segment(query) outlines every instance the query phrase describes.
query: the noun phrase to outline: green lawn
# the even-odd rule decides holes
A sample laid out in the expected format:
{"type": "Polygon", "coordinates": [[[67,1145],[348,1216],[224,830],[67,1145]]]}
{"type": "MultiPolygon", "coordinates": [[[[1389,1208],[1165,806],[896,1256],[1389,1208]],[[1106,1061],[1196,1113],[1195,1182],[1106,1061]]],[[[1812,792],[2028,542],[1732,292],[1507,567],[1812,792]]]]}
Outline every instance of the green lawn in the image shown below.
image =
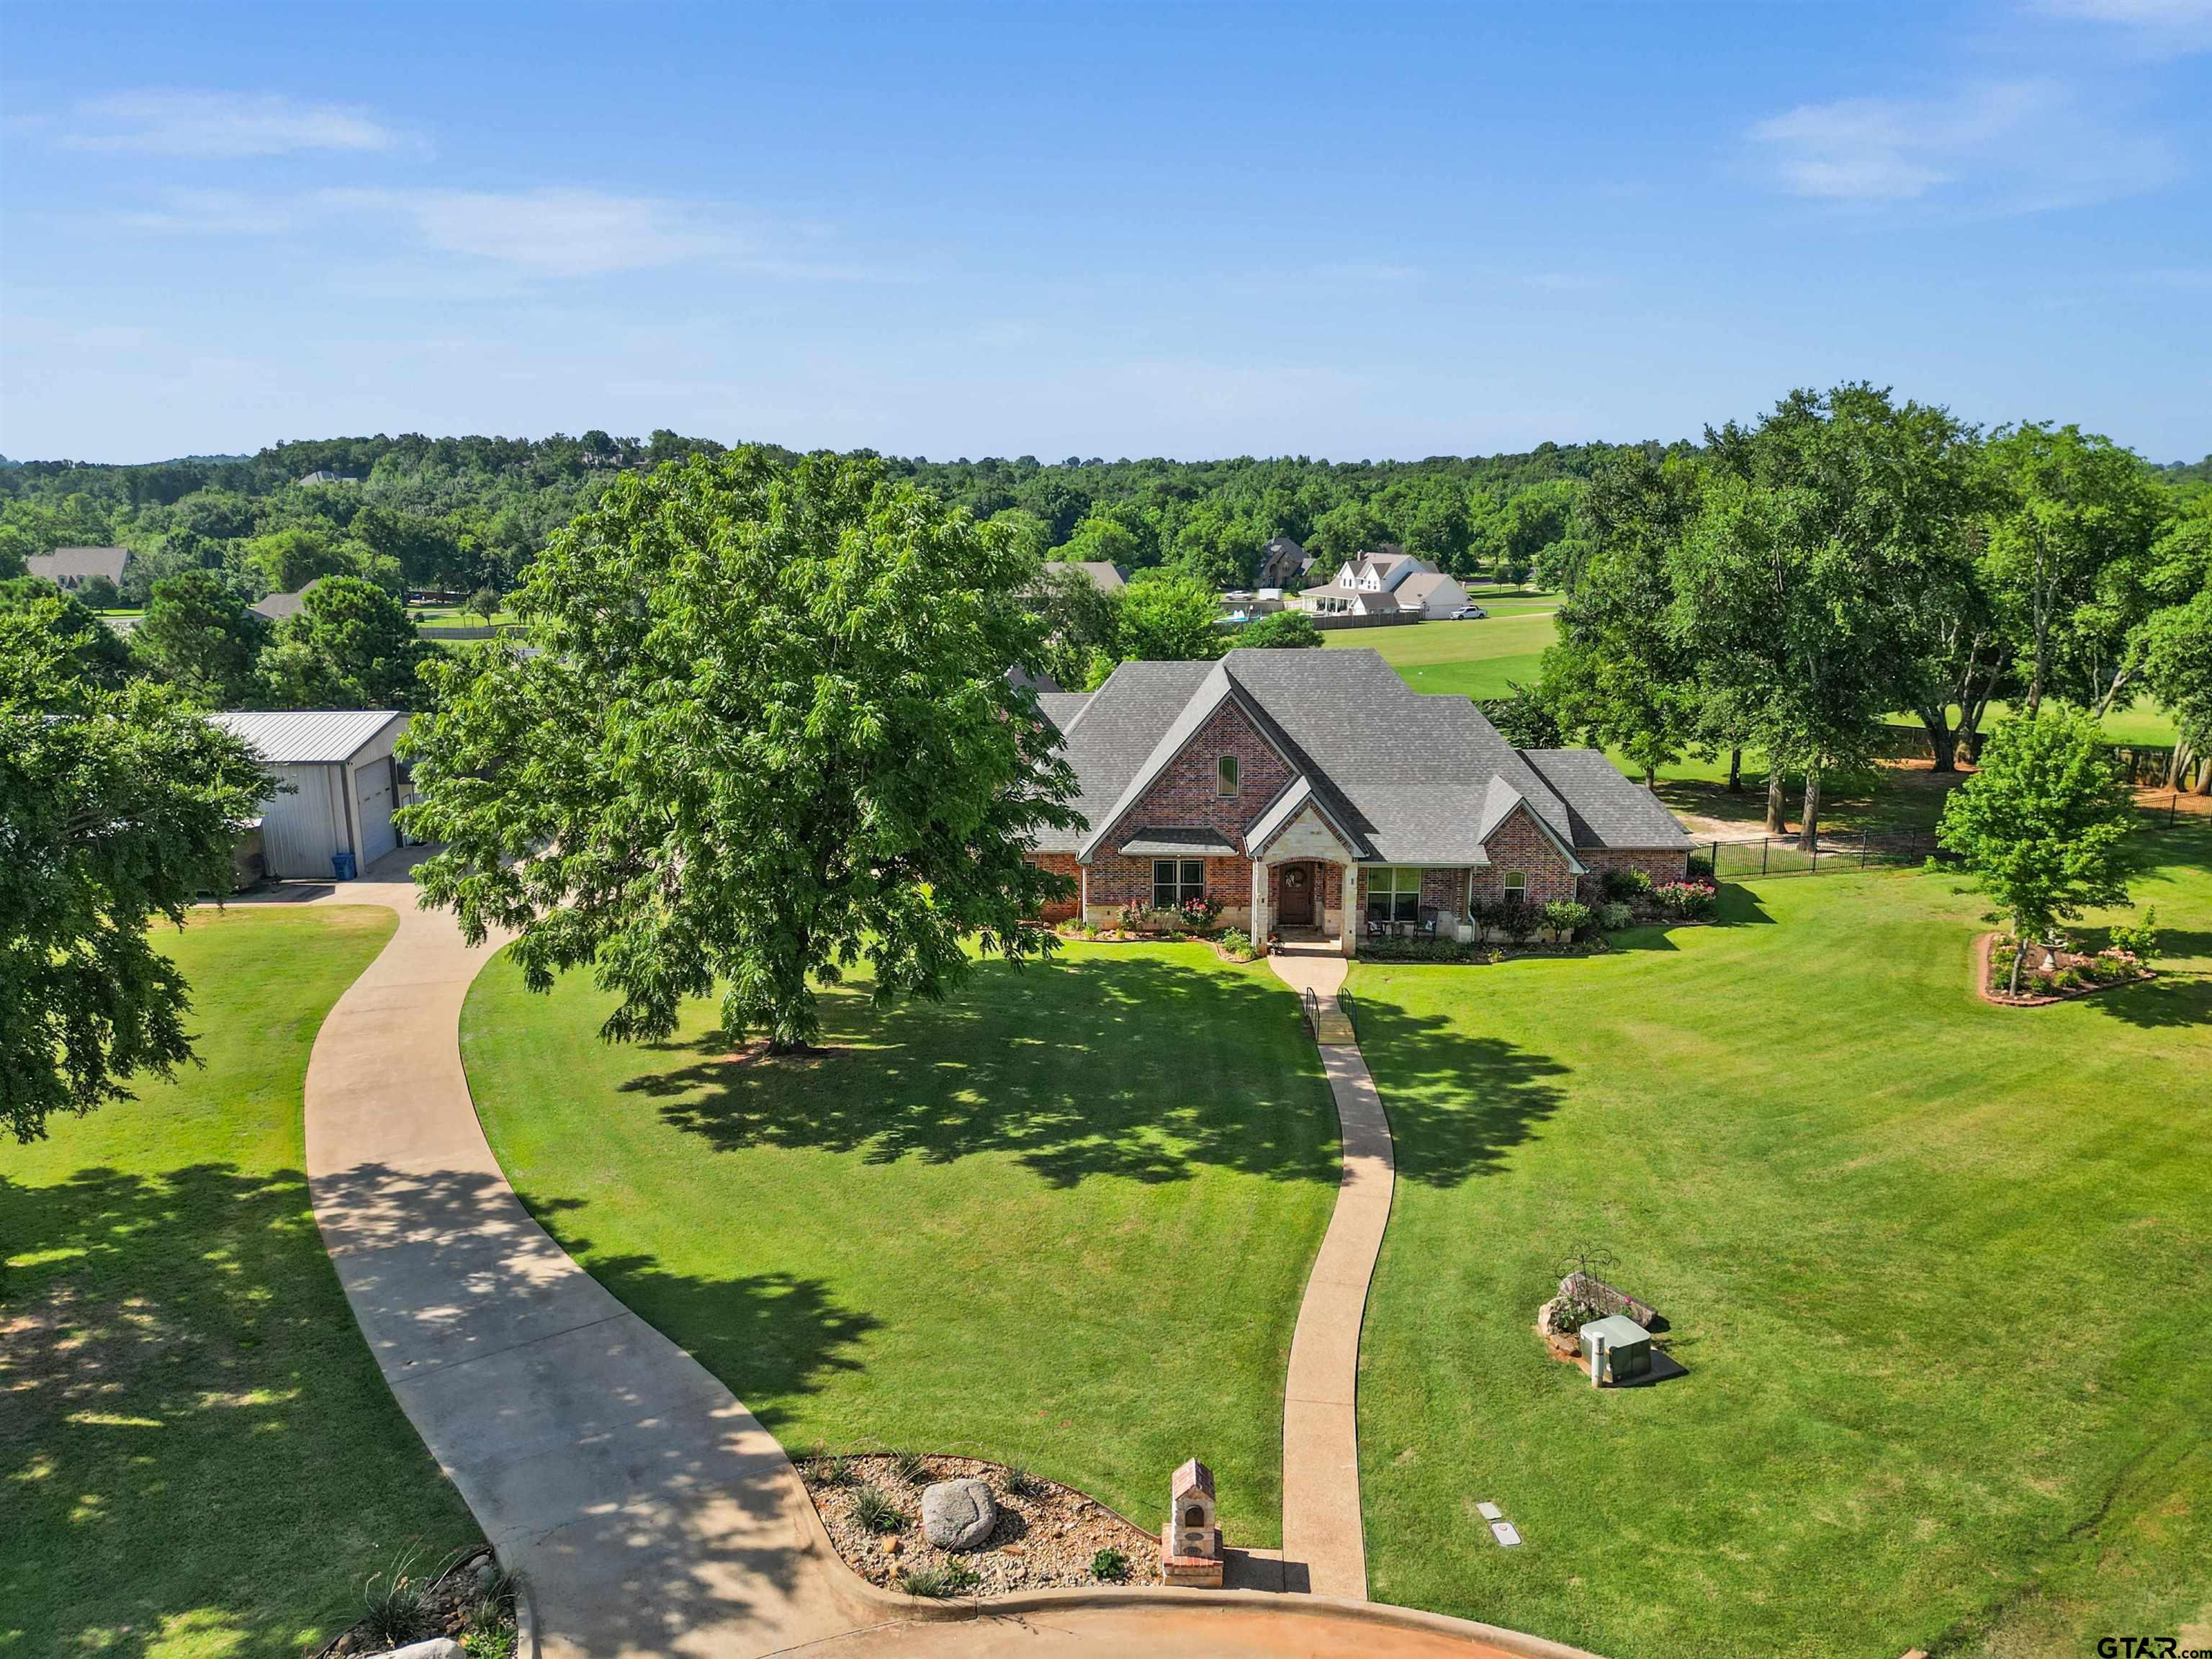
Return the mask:
{"type": "Polygon", "coordinates": [[[1533,686],[1540,678],[1540,658],[1556,635],[1556,623],[1547,605],[1542,611],[1462,622],[1437,621],[1402,626],[1334,629],[1323,632],[1324,645],[1330,648],[1371,647],[1379,653],[1415,690],[1487,698],[1509,695],[1509,679],[1533,686]]]}
{"type": "MultiPolygon", "coordinates": [[[[1477,587],[1469,595],[1492,613],[1485,622],[1429,622],[1405,626],[1328,630],[1322,636],[1327,647],[1372,647],[1417,690],[1488,698],[1509,695],[1509,679],[1533,687],[1540,680],[1540,654],[1556,639],[1557,593],[1492,592],[1477,587]]],[[[2113,742],[2169,746],[2176,740],[2176,728],[2166,713],[2147,702],[2108,714],[2102,725],[2113,742]]],[[[1724,775],[1724,763],[1720,770],[1692,765],[1684,775],[1697,777],[1724,775]]],[[[1988,712],[1985,726],[2004,717],[2008,706],[1994,702],[1988,712]]]]}
{"type": "Polygon", "coordinates": [[[316,1646],[358,1617],[362,1582],[416,1540],[433,1553],[476,1540],[473,1524],[390,1395],[359,1334],[313,1222],[303,1172],[301,1088],[311,1042],[327,1010],[393,931],[391,911],[368,908],[251,908],[197,915],[185,933],[161,936],[194,985],[201,1068],[139,1086],[139,1098],[55,1123],[44,1143],[0,1142],[0,1655],[274,1659],[316,1646]]]}
{"type": "Polygon", "coordinates": [[[2036,1011],[1995,1010],[1972,996],[1967,956],[1982,902],[1921,872],[1802,878],[1729,890],[1729,926],[1639,933],[1611,956],[1469,968],[1359,966],[1352,985],[1358,1024],[1397,1136],[1401,1184],[1366,1319],[1361,1387],[1362,1475],[1374,1595],[1530,1630],[1623,1659],[1686,1655],[2076,1654],[2108,1632],[2165,1632],[2212,1620],[2212,1351],[2197,1340],[2212,1272],[2212,824],[2141,836],[2137,901],[2156,905],[2173,951],[2161,982],[2036,1011]],[[1545,1353],[1531,1326],[1570,1247],[1584,1241],[1618,1255],[1617,1281],[1656,1304],[1685,1375],[1650,1388],[1600,1393],[1545,1353]],[[1497,1549],[1474,1509],[1497,1502],[1528,1541],[1497,1549]]]}
{"type": "Polygon", "coordinates": [[[948,1003],[871,1007],[866,982],[824,994],[827,1054],[808,1061],[732,1058],[706,1005],[690,1009],[678,1041],[659,1048],[605,1046],[595,1036],[608,1000],[581,977],[533,997],[503,958],[476,982],[462,1021],[469,1079],[495,1150],[526,1203],[594,1276],[722,1378],[788,1447],[909,1448],[995,1457],[1083,1488],[1144,1524],[1157,1523],[1169,1472],[1194,1454],[1215,1467],[1231,1537],[1259,1545],[1279,1539],[1283,1371],[1307,1271],[1334,1202],[1338,1170],[1334,1109],[1293,995],[1262,965],[1229,967],[1202,945],[1077,945],[1056,966],[988,964],[948,1003]]]}

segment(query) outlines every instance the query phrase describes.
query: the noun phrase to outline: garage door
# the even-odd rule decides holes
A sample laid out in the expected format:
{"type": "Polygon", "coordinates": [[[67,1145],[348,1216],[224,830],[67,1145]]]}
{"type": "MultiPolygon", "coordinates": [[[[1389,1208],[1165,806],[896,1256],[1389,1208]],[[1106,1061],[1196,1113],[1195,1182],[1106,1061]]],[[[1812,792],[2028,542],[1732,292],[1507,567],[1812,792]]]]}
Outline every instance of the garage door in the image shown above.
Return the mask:
{"type": "Polygon", "coordinates": [[[391,817],[394,809],[393,769],[389,759],[381,759],[367,763],[356,776],[362,843],[362,871],[393,849],[398,843],[391,817]]]}

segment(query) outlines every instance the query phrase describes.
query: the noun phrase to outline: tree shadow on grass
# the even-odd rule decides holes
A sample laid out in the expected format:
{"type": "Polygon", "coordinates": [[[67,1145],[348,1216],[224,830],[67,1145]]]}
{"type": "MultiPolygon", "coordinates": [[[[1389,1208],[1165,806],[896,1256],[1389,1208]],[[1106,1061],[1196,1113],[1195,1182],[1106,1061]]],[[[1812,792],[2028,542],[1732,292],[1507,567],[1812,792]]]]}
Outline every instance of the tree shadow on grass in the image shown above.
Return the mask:
{"type": "MultiPolygon", "coordinates": [[[[543,1410],[538,1370],[500,1368],[544,1350],[519,1332],[565,1264],[488,1173],[363,1168],[317,1183],[317,1195],[348,1207],[330,1241],[366,1304],[356,1323],[296,1170],[259,1175],[211,1162],[152,1176],[89,1167],[52,1186],[0,1182],[0,1237],[15,1264],[0,1285],[0,1473],[8,1480],[8,1550],[0,1553],[0,1632],[30,1653],[148,1654],[188,1629],[237,1659],[297,1656],[358,1618],[363,1582],[415,1547],[430,1559],[481,1535],[393,1396],[434,1376],[392,1363],[394,1329],[453,1342],[471,1424],[524,1423],[554,1440],[553,1456],[592,1468],[602,1441],[636,1448],[638,1424],[665,1412],[609,1386],[576,1424],[543,1410]]],[[[786,1551],[753,1551],[694,1537],[665,1557],[644,1553],[674,1533],[696,1534],[700,1508],[768,1476],[726,1441],[670,1432],[625,1463],[609,1462],[601,1510],[609,1534],[571,1562],[576,1536],[526,1540],[541,1572],[628,1571],[645,1632],[669,1637],[714,1611],[694,1569],[723,1557],[768,1578],[790,1571],[786,1551]]],[[[781,1273],[720,1281],[668,1273],[647,1256],[607,1262],[610,1283],[647,1318],[713,1334],[709,1366],[791,1397],[819,1386],[872,1322],[838,1309],[821,1283],[781,1273]]],[[[438,1448],[471,1497],[494,1492],[530,1459],[497,1459],[498,1436],[472,1432],[438,1448]]],[[[556,1386],[567,1364],[619,1367],[635,1327],[612,1321],[574,1333],[544,1386],[556,1386]]]]}
{"type": "Polygon", "coordinates": [[[228,1656],[292,1656],[357,1617],[362,1580],[412,1544],[433,1555],[476,1540],[465,1510],[415,1438],[366,1353],[322,1250],[300,1172],[250,1173],[209,1162],[154,1176],[91,1166],[50,1186],[0,1182],[0,1238],[15,1263],[0,1285],[0,1470],[7,1478],[8,1549],[0,1554],[0,1631],[15,1630],[27,1653],[143,1654],[190,1629],[228,1656]]]}
{"type": "Polygon", "coordinates": [[[2212,1028],[2212,975],[2166,972],[2149,982],[2107,989],[2083,1000],[2100,1014],[2145,1029],[2212,1028]]]}
{"type": "Polygon", "coordinates": [[[1565,1091],[1553,1080],[1571,1074],[1566,1066],[1500,1038],[1471,1036],[1442,1017],[1413,1015],[1395,1004],[1349,998],[1364,1053],[1374,1072],[1392,1125],[1398,1178],[1443,1188],[1498,1171],[1510,1150],[1529,1139],[1565,1100],[1565,1091]]]}
{"type": "Polygon", "coordinates": [[[663,1100],[662,1118],[726,1152],[758,1146],[862,1153],[870,1164],[910,1158],[940,1164],[981,1153],[1006,1153],[1056,1188],[1104,1175],[1152,1184],[1185,1180],[1208,1166],[1278,1180],[1336,1182],[1335,1125],[1320,1069],[1289,988],[1210,966],[1104,952],[1077,961],[1016,968],[985,963],[959,994],[940,1004],[903,1000],[879,1009],[854,992],[823,996],[824,1039],[836,1051],[798,1063],[732,1061],[726,1034],[658,1048],[660,1056],[696,1055],[691,1063],[639,1073],[621,1087],[663,1100]]]}

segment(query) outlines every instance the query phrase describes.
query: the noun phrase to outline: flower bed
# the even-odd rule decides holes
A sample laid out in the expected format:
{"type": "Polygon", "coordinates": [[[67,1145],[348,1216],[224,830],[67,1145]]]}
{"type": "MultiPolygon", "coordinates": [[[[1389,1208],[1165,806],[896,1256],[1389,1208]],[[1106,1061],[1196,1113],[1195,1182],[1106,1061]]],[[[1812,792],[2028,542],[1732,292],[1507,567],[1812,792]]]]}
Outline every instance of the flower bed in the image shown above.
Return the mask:
{"type": "Polygon", "coordinates": [[[1080,1492],[981,1460],[931,1455],[912,1462],[903,1475],[898,1456],[880,1454],[806,1459],[798,1468],[840,1558],[860,1576],[884,1589],[981,1598],[1026,1590],[1112,1583],[1162,1584],[1159,1540],[1080,1492]],[[977,1548],[956,1553],[940,1550],[927,1542],[920,1524],[923,1489],[933,1483],[973,1476],[988,1483],[999,1513],[993,1531],[977,1548]],[[1101,1576],[1099,1567],[1113,1568],[1118,1556],[1120,1576],[1101,1576]],[[888,1499],[890,1514],[862,1494],[888,1499]],[[857,1512],[868,1510],[878,1517],[872,1527],[857,1512]]]}
{"type": "Polygon", "coordinates": [[[1977,940],[1977,990],[1984,1000],[2000,1006],[2038,1006],[2094,994],[2099,991],[2147,981],[2157,975],[2135,952],[2117,947],[2093,953],[2073,950],[2063,944],[2054,946],[2029,944],[2021,975],[2021,990],[2015,994],[2010,987],[2017,943],[2006,934],[1989,933],[1977,940]]]}

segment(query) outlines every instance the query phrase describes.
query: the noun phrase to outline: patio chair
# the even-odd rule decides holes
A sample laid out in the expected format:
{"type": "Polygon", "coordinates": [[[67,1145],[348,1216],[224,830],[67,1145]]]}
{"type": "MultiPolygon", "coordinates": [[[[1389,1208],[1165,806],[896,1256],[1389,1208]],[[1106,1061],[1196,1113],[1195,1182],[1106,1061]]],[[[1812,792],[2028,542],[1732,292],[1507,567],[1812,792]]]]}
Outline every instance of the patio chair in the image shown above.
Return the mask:
{"type": "Polygon", "coordinates": [[[1433,940],[1437,935],[1439,912],[1435,907],[1425,907],[1421,910],[1418,927],[1420,936],[1433,940]]]}
{"type": "Polygon", "coordinates": [[[1371,941],[1383,941],[1390,936],[1389,925],[1382,920],[1370,916],[1365,922],[1366,937],[1371,941]]]}

